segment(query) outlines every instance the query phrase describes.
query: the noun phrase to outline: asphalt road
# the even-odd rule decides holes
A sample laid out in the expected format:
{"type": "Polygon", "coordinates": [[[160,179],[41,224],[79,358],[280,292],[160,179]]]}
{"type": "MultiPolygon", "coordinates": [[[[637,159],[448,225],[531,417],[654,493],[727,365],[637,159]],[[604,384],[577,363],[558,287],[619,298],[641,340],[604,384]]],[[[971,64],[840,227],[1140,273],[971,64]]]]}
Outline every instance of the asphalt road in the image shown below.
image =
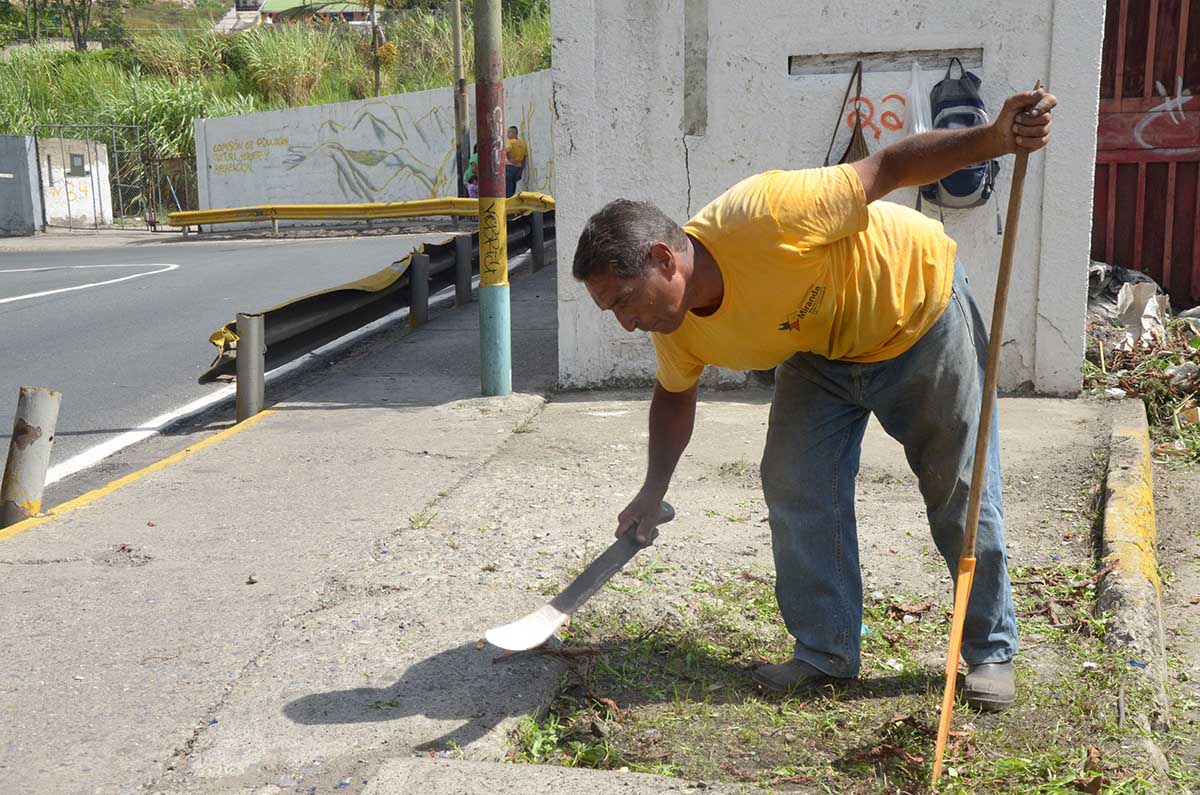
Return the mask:
{"type": "MultiPolygon", "coordinates": [[[[259,311],[300,296],[371,274],[407,253],[420,242],[444,239],[444,234],[304,240],[187,241],[99,246],[81,250],[46,249],[28,252],[0,251],[0,427],[5,451],[20,385],[48,386],[64,393],[52,463],[60,463],[222,387],[218,384],[198,385],[197,378],[216,354],[207,337],[241,311],[259,311]]],[[[55,493],[79,492],[58,486],[55,493]]]]}

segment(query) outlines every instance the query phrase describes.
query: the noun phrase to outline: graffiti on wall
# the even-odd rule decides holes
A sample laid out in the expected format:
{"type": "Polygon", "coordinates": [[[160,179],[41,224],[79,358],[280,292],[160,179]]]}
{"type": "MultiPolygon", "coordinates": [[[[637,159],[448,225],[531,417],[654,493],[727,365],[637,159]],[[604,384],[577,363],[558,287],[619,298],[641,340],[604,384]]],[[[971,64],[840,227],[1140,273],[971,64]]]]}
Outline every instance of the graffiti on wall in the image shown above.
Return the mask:
{"type": "MultiPolygon", "coordinates": [[[[453,94],[447,89],[411,95],[398,95],[323,107],[274,111],[267,115],[204,121],[208,201],[214,206],[235,206],[273,201],[366,203],[455,196],[457,179],[455,154],[453,94]]],[[[494,120],[503,141],[504,125],[516,124],[530,152],[518,189],[551,193],[554,174],[551,83],[547,72],[512,79],[506,86],[506,114],[494,120]]],[[[472,118],[468,138],[477,139],[477,127],[472,118]]],[[[484,158],[503,157],[503,150],[480,155],[484,158]]]]}
{"type": "MultiPolygon", "coordinates": [[[[411,195],[410,187],[416,187],[418,194],[432,198],[447,194],[454,175],[453,123],[444,117],[442,108],[434,108],[417,117],[401,105],[377,101],[360,109],[351,123],[346,125],[330,120],[323,121],[320,129],[321,141],[312,145],[291,145],[285,161],[288,169],[293,170],[320,162],[331,162],[336,170],[338,188],[345,200],[368,202],[393,200],[396,196],[411,195]],[[439,151],[443,152],[437,162],[430,162],[419,157],[416,150],[439,151]],[[363,146],[364,131],[376,146],[363,146]]],[[[529,164],[524,175],[522,189],[548,192],[553,179],[553,160],[547,159],[543,168],[537,167],[530,144],[529,164]]],[[[528,144],[528,131],[538,122],[535,102],[524,103],[520,111],[519,127],[528,144]]],[[[503,141],[503,120],[498,116],[493,121],[503,141]]],[[[494,155],[498,171],[501,152],[498,148],[494,155]]]]}
{"type": "Polygon", "coordinates": [[[48,190],[52,198],[72,203],[83,201],[91,201],[91,191],[90,182],[86,180],[67,180],[64,182],[58,182],[52,186],[48,190]]]}
{"type": "MultiPolygon", "coordinates": [[[[1145,136],[1149,127],[1160,119],[1167,118],[1177,129],[1188,121],[1186,107],[1194,97],[1189,89],[1183,88],[1183,76],[1176,76],[1175,97],[1169,94],[1161,81],[1154,81],[1158,96],[1164,97],[1164,101],[1148,110],[1134,128],[1133,135],[1138,144],[1144,149],[1152,149],[1164,145],[1161,143],[1148,142],[1145,136]]],[[[1196,147],[1187,151],[1200,151],[1200,147],[1196,147]]],[[[1170,144],[1177,143],[1171,139],[1170,144]]]]}
{"type": "Polygon", "coordinates": [[[851,101],[854,105],[846,117],[846,126],[852,129],[855,125],[856,117],[860,118],[864,131],[872,132],[875,140],[879,141],[883,130],[900,131],[903,127],[903,115],[906,104],[905,97],[897,93],[892,93],[885,96],[878,104],[866,96],[854,97],[851,101]],[[875,116],[877,107],[880,112],[877,121],[875,116]]]}
{"type": "Polygon", "coordinates": [[[323,121],[318,132],[319,142],[308,145],[291,145],[285,161],[288,170],[331,162],[336,171],[338,188],[346,200],[367,202],[388,201],[398,196],[411,195],[405,188],[416,185],[419,193],[434,199],[449,182],[448,168],[453,164],[453,148],[448,148],[440,163],[427,162],[415,154],[417,142],[423,150],[442,150],[441,142],[452,140],[453,125],[445,122],[441,108],[433,108],[418,118],[401,105],[382,101],[370,103],[358,110],[352,122],[346,125],[330,120],[323,121]],[[374,146],[362,144],[364,133],[374,146]]]}
{"type": "Polygon", "coordinates": [[[256,138],[232,139],[218,142],[211,147],[210,160],[213,170],[218,174],[241,173],[250,174],[256,162],[267,161],[271,158],[271,147],[285,147],[289,145],[289,139],[283,136],[271,137],[260,136],[256,138]]]}

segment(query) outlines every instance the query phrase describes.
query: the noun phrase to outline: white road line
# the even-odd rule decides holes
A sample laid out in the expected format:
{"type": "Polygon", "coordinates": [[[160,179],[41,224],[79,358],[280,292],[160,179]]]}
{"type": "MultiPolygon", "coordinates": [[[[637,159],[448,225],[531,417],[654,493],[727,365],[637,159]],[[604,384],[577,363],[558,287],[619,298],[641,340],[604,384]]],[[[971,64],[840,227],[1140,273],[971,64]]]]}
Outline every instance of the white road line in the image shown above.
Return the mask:
{"type": "Polygon", "coordinates": [[[155,270],[107,280],[6,298],[0,298],[0,304],[4,304],[46,296],[113,284],[147,276],[168,272],[179,268],[179,264],[151,263],[141,264],[77,265],[66,266],[0,270],[0,273],[21,273],[68,269],[113,268],[159,268],[155,270]]]}
{"type": "MultiPolygon", "coordinates": [[[[93,466],[108,457],[130,446],[153,436],[167,427],[235,396],[236,384],[229,384],[172,411],[152,418],[135,429],[119,435],[49,468],[45,482],[47,486],[93,466]]],[[[299,358],[268,371],[264,379],[269,382],[303,368],[316,360],[345,348],[382,329],[405,320],[409,314],[409,307],[403,307],[328,343],[299,358]]],[[[454,289],[451,285],[430,297],[430,308],[453,303],[454,289]]],[[[478,287],[479,279],[478,274],[472,278],[472,287],[478,287]]]]}

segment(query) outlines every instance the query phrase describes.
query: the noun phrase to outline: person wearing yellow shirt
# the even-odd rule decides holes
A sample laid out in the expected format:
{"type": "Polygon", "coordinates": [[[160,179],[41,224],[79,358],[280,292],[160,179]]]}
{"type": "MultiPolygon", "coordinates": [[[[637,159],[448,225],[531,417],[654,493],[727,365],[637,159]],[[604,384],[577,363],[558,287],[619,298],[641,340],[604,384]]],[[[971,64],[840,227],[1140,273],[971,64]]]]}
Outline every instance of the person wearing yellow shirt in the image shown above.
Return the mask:
{"type": "MultiPolygon", "coordinates": [[[[853,498],[861,444],[871,413],[903,445],[922,492],[934,541],[954,577],[962,543],[987,349],[987,331],[956,256],[956,245],[940,224],[912,209],[879,200],[895,189],[933,182],[967,165],[1047,144],[1055,98],[1038,90],[1009,97],[994,124],[913,135],[854,163],[812,170],[767,172],[744,179],[706,206],[681,228],[650,203],[617,199],[591,217],[580,236],[572,271],[601,310],[612,312],[625,330],[651,332],[657,355],[657,380],[649,411],[649,461],[642,489],[618,516],[617,536],[632,532],[643,545],[654,538],[659,506],[694,427],[698,379],[707,364],[743,370],[775,368],[775,389],[761,471],[772,536],[778,605],[795,645],[792,659],[753,671],[757,685],[781,692],[858,676],[863,599],[853,498]]],[[[999,712],[1015,702],[1012,660],[1019,645],[1004,543],[998,439],[994,420],[976,551],[977,566],[961,650],[969,668],[963,695],[976,708],[999,712]]]]}
{"type": "Polygon", "coordinates": [[[512,197],[516,191],[516,185],[523,175],[528,153],[528,148],[525,142],[519,138],[519,129],[515,126],[510,126],[507,131],[506,151],[507,161],[505,170],[506,184],[506,197],[512,197]]]}

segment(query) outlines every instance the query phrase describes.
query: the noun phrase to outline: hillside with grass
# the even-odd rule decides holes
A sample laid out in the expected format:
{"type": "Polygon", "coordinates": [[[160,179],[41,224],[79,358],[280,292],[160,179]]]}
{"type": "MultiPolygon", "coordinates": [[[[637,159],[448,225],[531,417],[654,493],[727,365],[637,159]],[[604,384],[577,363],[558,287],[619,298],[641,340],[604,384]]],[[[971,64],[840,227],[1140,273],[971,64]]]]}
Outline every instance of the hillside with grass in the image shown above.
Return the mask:
{"type": "MultiPolygon", "coordinates": [[[[153,20],[137,16],[137,29],[126,29],[120,42],[97,51],[79,52],[41,44],[12,48],[0,58],[0,134],[31,134],[35,124],[114,124],[139,126],[161,157],[193,157],[192,120],[299,106],[342,102],[374,96],[374,79],[368,30],[314,20],[260,26],[228,37],[192,24],[178,28],[155,27],[153,20]]],[[[442,3],[421,7],[385,12],[381,21],[387,44],[379,50],[384,95],[453,85],[452,19],[442,3]]],[[[505,3],[504,72],[510,76],[548,68],[550,60],[549,0],[515,0],[505,3]]],[[[468,1],[464,5],[464,47],[468,80],[474,71],[473,44],[468,1]]]]}

